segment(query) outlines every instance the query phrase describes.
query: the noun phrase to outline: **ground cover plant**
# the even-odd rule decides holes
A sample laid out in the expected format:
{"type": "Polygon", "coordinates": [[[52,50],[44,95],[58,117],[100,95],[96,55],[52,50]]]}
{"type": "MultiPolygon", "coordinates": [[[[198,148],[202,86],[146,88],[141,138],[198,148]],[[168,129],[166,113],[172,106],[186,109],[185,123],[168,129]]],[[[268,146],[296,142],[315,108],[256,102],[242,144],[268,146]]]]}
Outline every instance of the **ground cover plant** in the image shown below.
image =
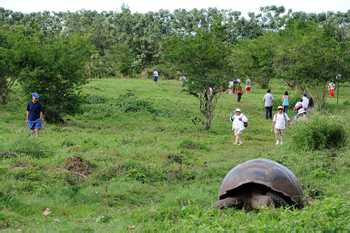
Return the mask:
{"type": "MultiPolygon", "coordinates": [[[[24,123],[24,114],[26,99],[17,94],[16,88],[9,97],[8,104],[0,109],[0,232],[348,232],[350,228],[350,183],[349,174],[350,168],[349,145],[345,143],[342,148],[307,150],[292,148],[291,130],[287,132],[288,137],[285,146],[275,146],[270,121],[265,120],[262,106],[262,98],[266,91],[253,84],[253,94],[243,96],[241,103],[237,103],[232,95],[224,94],[218,101],[212,127],[208,132],[193,120],[200,115],[197,99],[183,91],[179,81],[162,81],[156,85],[151,80],[101,79],[88,83],[82,91],[86,98],[83,104],[84,113],[66,117],[61,125],[46,124],[40,138],[30,138],[24,123]],[[225,174],[234,166],[244,161],[261,157],[273,159],[290,168],[300,180],[308,203],[303,210],[281,209],[270,209],[248,212],[231,209],[222,211],[211,208],[217,199],[218,188],[225,174]],[[230,114],[238,106],[249,119],[249,126],[243,134],[243,146],[234,146],[229,119],[230,114]],[[138,111],[122,111],[118,98],[130,92],[134,94],[128,104],[145,103],[136,105],[138,111]],[[148,109],[153,109],[157,112],[166,114],[156,114],[148,109]]],[[[339,105],[334,98],[328,100],[327,115],[335,114],[344,121],[345,132],[349,133],[349,126],[346,121],[350,116],[350,110],[347,104],[349,97],[349,86],[345,83],[340,92],[339,105]]],[[[271,87],[277,101],[287,88],[281,80],[271,80],[271,87]]],[[[298,92],[290,90],[290,97],[300,96],[298,92]]]]}

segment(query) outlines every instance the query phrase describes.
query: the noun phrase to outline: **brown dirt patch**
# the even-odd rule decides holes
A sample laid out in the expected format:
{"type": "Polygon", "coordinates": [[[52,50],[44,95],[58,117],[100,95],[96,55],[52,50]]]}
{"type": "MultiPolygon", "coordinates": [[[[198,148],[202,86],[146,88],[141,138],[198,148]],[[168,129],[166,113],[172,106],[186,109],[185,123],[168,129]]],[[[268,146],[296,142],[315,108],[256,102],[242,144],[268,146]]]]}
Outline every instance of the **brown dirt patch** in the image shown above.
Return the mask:
{"type": "Polygon", "coordinates": [[[65,159],[65,163],[64,166],[67,170],[76,175],[82,176],[83,177],[87,177],[92,171],[92,166],[88,161],[84,160],[80,157],[76,157],[70,157],[65,159]]]}

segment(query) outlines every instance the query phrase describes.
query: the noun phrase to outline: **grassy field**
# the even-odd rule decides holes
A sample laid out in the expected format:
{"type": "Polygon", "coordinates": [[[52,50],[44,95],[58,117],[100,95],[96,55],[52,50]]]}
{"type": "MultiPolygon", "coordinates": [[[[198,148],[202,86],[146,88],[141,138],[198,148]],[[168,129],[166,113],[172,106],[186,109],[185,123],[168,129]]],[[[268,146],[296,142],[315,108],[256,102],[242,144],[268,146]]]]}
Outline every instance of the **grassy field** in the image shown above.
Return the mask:
{"type": "MultiPolygon", "coordinates": [[[[162,81],[157,85],[149,80],[97,80],[89,83],[83,89],[88,101],[83,107],[84,112],[73,117],[67,117],[65,125],[47,125],[39,138],[30,137],[24,123],[25,97],[12,94],[10,103],[0,109],[0,153],[1,157],[0,174],[0,232],[238,232],[350,232],[350,150],[348,146],[336,151],[304,152],[290,148],[290,138],[284,146],[275,146],[271,128],[271,122],[264,119],[262,100],[265,91],[254,87],[251,96],[244,95],[241,103],[237,104],[231,95],[223,94],[219,100],[212,129],[208,132],[202,130],[195,119],[199,116],[197,99],[182,91],[180,81],[162,81]],[[308,203],[303,210],[273,209],[248,212],[231,209],[222,211],[211,208],[217,198],[218,189],[225,174],[234,166],[244,161],[255,158],[268,158],[279,161],[291,169],[302,183],[308,203]],[[232,108],[240,107],[249,119],[249,126],[244,133],[242,146],[233,145],[229,118],[232,108]],[[68,157],[80,156],[85,162],[79,171],[72,168],[68,157]],[[124,112],[138,101],[141,112],[124,112]],[[118,97],[127,93],[134,93],[122,105],[118,97]],[[47,207],[52,212],[47,216],[42,215],[47,207]]],[[[349,98],[350,87],[344,87],[338,106],[335,99],[329,100],[329,111],[345,119],[350,118],[349,98]]],[[[276,80],[272,89],[276,99],[281,96],[285,87],[276,80]]]]}

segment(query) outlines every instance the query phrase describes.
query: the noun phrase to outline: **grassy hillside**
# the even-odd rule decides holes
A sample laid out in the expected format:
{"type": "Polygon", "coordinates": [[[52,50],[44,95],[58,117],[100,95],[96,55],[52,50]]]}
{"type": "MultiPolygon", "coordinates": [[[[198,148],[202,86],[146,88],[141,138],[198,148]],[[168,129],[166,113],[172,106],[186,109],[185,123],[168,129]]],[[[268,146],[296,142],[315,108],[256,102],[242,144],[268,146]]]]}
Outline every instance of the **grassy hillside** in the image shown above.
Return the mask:
{"type": "MultiPolygon", "coordinates": [[[[251,96],[244,95],[240,104],[236,103],[231,95],[225,93],[219,100],[213,126],[209,132],[201,130],[196,119],[199,115],[197,100],[182,91],[180,82],[174,81],[162,81],[157,85],[148,80],[97,80],[87,85],[83,91],[87,96],[87,102],[83,107],[84,113],[66,119],[66,124],[59,126],[47,124],[40,138],[29,137],[24,121],[25,98],[12,94],[10,103],[0,109],[0,180],[0,228],[2,232],[350,232],[350,153],[349,146],[337,151],[300,152],[290,148],[287,144],[276,147],[271,130],[271,121],[265,120],[262,99],[265,91],[254,87],[251,96]],[[289,167],[299,178],[309,202],[303,210],[274,209],[247,213],[243,211],[231,209],[220,211],[213,208],[221,181],[230,168],[244,161],[260,157],[274,159],[289,167]],[[235,107],[240,107],[250,120],[249,127],[244,133],[242,146],[233,145],[229,115],[235,107]],[[68,157],[80,156],[86,163],[73,162],[68,157]],[[128,93],[135,93],[124,99],[122,105],[120,96],[128,93]],[[47,217],[43,215],[44,208],[49,208],[51,212],[47,217]],[[133,109],[141,110],[137,112],[127,111],[133,109]]],[[[349,97],[349,87],[345,87],[341,92],[340,104],[336,106],[335,99],[329,101],[328,110],[346,119],[350,118],[349,97]]],[[[285,87],[276,81],[272,89],[276,99],[281,96],[285,87]]]]}

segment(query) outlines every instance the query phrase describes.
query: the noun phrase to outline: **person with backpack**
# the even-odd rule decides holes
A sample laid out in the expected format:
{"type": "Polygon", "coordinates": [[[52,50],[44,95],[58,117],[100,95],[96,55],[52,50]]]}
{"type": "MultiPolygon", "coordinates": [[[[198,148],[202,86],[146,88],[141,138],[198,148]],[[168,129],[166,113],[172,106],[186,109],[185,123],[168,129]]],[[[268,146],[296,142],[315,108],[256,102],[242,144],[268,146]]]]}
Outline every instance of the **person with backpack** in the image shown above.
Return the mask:
{"type": "Polygon", "coordinates": [[[248,126],[248,118],[243,114],[239,108],[238,107],[235,111],[235,112],[230,118],[230,119],[232,123],[232,130],[234,134],[235,138],[235,142],[233,142],[237,145],[239,145],[243,144],[241,137],[242,133],[247,126],[248,126]]]}
{"type": "Polygon", "coordinates": [[[28,128],[32,131],[32,135],[37,136],[38,136],[39,132],[39,131],[42,127],[42,126],[44,119],[43,108],[41,104],[39,102],[39,94],[35,92],[33,93],[32,94],[32,99],[27,105],[26,118],[26,122],[28,126],[28,128]]]}
{"type": "Polygon", "coordinates": [[[287,114],[283,112],[283,106],[278,106],[278,112],[274,114],[273,118],[273,122],[272,127],[275,134],[276,141],[276,145],[282,145],[283,143],[283,136],[286,128],[290,121],[290,120],[287,114]]]}
{"type": "Polygon", "coordinates": [[[272,115],[273,101],[273,97],[271,93],[271,91],[272,90],[268,89],[266,94],[265,95],[263,99],[265,108],[265,111],[266,119],[272,119],[272,115]]]}

